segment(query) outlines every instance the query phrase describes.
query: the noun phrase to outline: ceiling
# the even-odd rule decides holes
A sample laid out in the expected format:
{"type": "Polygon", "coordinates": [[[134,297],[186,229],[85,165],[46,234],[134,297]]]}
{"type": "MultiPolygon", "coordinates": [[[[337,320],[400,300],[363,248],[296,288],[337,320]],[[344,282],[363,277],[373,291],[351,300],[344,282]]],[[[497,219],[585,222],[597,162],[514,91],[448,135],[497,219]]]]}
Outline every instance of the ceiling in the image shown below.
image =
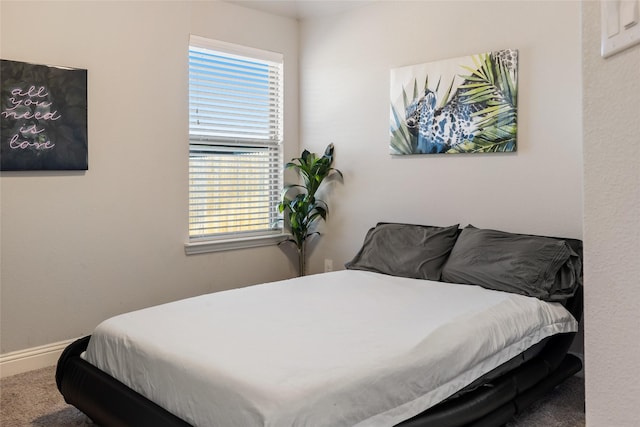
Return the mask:
{"type": "Polygon", "coordinates": [[[224,1],[241,6],[266,12],[277,15],[296,19],[300,19],[337,14],[377,0],[225,0],[224,1]]]}

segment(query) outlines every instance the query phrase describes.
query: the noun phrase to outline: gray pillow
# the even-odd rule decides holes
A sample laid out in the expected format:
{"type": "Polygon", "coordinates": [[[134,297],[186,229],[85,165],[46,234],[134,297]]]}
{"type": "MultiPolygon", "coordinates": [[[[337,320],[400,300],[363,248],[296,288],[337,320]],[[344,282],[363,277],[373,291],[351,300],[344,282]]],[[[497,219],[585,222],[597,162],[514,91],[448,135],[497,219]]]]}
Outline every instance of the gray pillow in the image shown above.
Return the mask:
{"type": "Polygon", "coordinates": [[[479,285],[487,288],[530,296],[549,301],[562,301],[573,295],[580,282],[581,265],[580,258],[566,241],[548,237],[517,234],[468,226],[463,229],[442,271],[442,280],[447,282],[479,285]]]}
{"type": "Polygon", "coordinates": [[[397,276],[433,280],[440,280],[442,268],[454,244],[459,233],[458,225],[446,227],[440,227],[391,223],[379,223],[367,233],[363,246],[353,259],[345,264],[346,269],[364,270],[397,276]]]}

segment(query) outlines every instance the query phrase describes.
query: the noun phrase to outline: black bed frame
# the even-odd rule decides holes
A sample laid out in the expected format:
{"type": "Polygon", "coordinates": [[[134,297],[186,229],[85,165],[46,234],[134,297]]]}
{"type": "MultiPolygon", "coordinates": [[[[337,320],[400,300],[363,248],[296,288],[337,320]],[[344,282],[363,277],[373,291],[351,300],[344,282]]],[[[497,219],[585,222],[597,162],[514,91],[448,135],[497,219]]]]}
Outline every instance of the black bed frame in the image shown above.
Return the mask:
{"type": "MultiPolygon", "coordinates": [[[[582,369],[581,359],[567,352],[576,333],[552,336],[539,353],[513,370],[469,392],[448,400],[398,425],[404,427],[495,427],[502,426],[518,413],[566,379],[582,369]]],[[[56,384],[66,402],[78,408],[101,427],[190,427],[187,423],[82,359],[80,355],[87,347],[90,335],[72,343],[64,350],[58,362],[56,373],[56,384]]],[[[577,320],[582,316],[582,286],[578,291],[565,305],[577,320]]]]}
{"type": "MultiPolygon", "coordinates": [[[[553,335],[545,341],[541,350],[531,358],[523,359],[523,363],[469,391],[455,396],[398,425],[398,427],[498,427],[504,425],[517,414],[565,380],[583,369],[581,360],[568,352],[576,333],[553,335]]],[[[90,335],[72,343],[63,352],[57,364],[56,377],[57,386],[67,403],[75,406],[101,427],[191,427],[189,424],[84,360],[80,355],[87,347],[90,335]]],[[[574,296],[563,303],[577,321],[582,318],[583,304],[583,288],[579,286],[574,296]]],[[[582,259],[582,241],[563,238],[578,253],[582,259]]]]}

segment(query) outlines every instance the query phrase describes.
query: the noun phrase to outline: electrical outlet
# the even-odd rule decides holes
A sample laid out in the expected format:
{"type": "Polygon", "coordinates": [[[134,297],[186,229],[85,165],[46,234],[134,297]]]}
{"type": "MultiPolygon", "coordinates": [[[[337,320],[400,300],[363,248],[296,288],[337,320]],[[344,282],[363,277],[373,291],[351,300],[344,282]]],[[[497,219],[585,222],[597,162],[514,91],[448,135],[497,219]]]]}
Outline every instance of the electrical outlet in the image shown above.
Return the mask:
{"type": "Polygon", "coordinates": [[[332,259],[325,259],[324,262],[324,272],[329,272],[333,271],[333,263],[332,259]]]}

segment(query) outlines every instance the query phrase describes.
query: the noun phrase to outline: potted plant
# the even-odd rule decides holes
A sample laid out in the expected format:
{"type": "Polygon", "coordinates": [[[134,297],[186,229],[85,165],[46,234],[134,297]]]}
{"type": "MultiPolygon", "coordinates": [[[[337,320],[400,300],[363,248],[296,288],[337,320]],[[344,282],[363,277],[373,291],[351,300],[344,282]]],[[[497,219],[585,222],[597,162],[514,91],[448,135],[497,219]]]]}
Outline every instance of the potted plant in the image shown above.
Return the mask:
{"type": "Polygon", "coordinates": [[[326,202],[316,197],[316,193],[325,179],[339,176],[341,180],[343,176],[339,169],[332,168],[334,148],[333,144],[329,144],[321,157],[306,150],[302,152],[301,157],[293,159],[285,165],[285,169],[295,169],[302,179],[303,184],[291,184],[284,187],[281,196],[281,201],[278,206],[279,212],[284,213],[285,227],[289,228],[292,237],[285,242],[295,243],[298,254],[298,267],[300,276],[304,276],[306,272],[306,242],[309,237],[320,232],[315,231],[315,222],[320,219],[326,220],[328,212],[328,206],[326,202]]]}

